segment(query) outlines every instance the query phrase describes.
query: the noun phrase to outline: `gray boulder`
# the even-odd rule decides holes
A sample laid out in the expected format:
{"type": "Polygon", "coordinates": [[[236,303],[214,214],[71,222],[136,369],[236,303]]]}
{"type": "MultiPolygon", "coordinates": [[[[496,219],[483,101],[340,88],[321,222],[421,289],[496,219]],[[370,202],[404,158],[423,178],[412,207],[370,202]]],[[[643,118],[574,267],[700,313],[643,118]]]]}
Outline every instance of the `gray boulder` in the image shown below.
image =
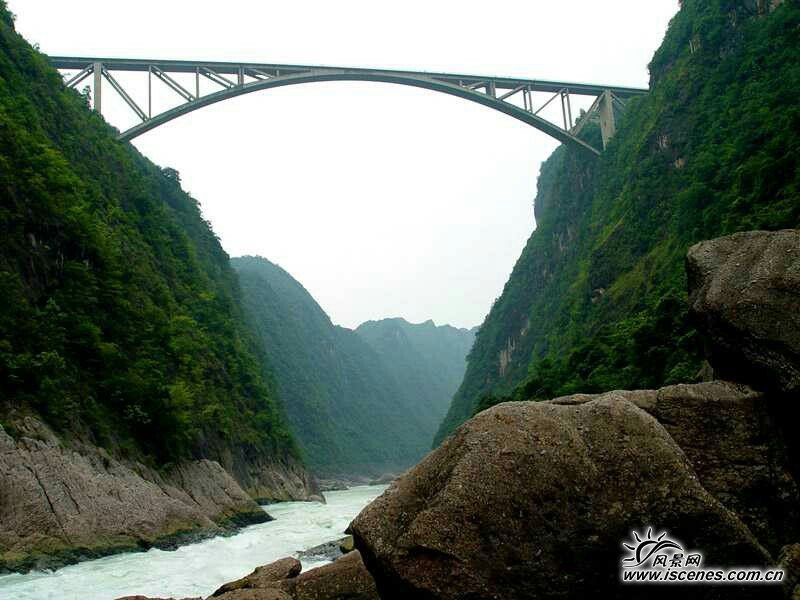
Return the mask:
{"type": "Polygon", "coordinates": [[[687,266],[691,312],[699,330],[705,334],[709,359],[717,377],[748,383],[758,388],[790,393],[800,391],[800,230],[784,230],[775,232],[744,232],[696,244],[688,251],[687,266]]]}
{"type": "Polygon", "coordinates": [[[116,600],[173,600],[175,599],[153,598],[140,595],[135,595],[133,596],[126,596],[117,598],[116,600]]]}
{"type": "Polygon", "coordinates": [[[293,580],[288,580],[284,588],[294,600],[379,600],[376,583],[366,568],[359,552],[353,551],[346,554],[332,563],[308,571],[293,580]]]}
{"type": "MultiPolygon", "coordinates": [[[[632,530],[651,526],[666,531],[689,547],[703,550],[709,565],[768,565],[772,559],[746,526],[701,485],[688,458],[656,418],[622,397],[609,397],[573,403],[509,403],[498,405],[474,417],[358,515],[350,527],[356,544],[384,599],[405,598],[479,599],[656,597],[657,589],[623,586],[619,581],[622,542],[632,530]]],[[[679,591],[686,598],[768,598],[781,591],[777,588],[716,588],[693,586],[679,591]]]]}
{"type": "Polygon", "coordinates": [[[358,551],[353,551],[331,563],[308,571],[298,575],[296,568],[292,568],[285,578],[274,579],[275,574],[286,573],[286,568],[293,559],[284,559],[258,569],[250,576],[250,585],[243,587],[235,587],[236,582],[222,587],[213,597],[217,600],[379,600],[375,583],[365,566],[358,551]],[[252,578],[260,569],[264,574],[269,573],[271,577],[252,578]],[[230,586],[235,586],[221,593],[220,591],[230,586]]]}
{"type": "Polygon", "coordinates": [[[333,561],[354,549],[352,536],[347,535],[337,540],[326,542],[302,551],[298,552],[298,558],[308,561],[333,561]]]}
{"type": "Polygon", "coordinates": [[[698,384],[668,386],[658,390],[616,391],[595,395],[580,394],[551,400],[554,404],[579,404],[600,398],[630,401],[650,414],[660,422],[684,452],[704,488],[739,517],[761,543],[775,556],[784,545],[800,539],[800,492],[791,471],[790,456],[781,426],[772,412],[768,395],[743,385],[722,381],[698,384]]]}
{"type": "MultiPolygon", "coordinates": [[[[118,598],[115,600],[176,600],[173,598],[157,598],[147,597],[139,595],[133,596],[127,596],[118,598]]],[[[193,598],[185,598],[181,600],[203,600],[199,597],[195,597],[193,598]]]]}
{"type": "Polygon", "coordinates": [[[211,595],[211,597],[217,597],[232,591],[242,589],[254,589],[268,587],[275,582],[296,577],[300,574],[302,567],[300,561],[291,557],[287,557],[257,568],[250,574],[238,580],[227,583],[222,586],[211,595]]]}

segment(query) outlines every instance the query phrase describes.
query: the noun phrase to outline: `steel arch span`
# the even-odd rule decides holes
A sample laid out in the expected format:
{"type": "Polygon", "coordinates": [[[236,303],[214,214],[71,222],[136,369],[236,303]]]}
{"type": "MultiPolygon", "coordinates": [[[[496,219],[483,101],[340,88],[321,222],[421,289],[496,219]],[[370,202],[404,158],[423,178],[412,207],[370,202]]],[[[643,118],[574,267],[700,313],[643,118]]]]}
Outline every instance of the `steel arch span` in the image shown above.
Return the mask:
{"type": "Polygon", "coordinates": [[[601,152],[577,136],[589,118],[599,118],[604,147],[616,130],[615,119],[629,97],[647,93],[646,89],[593,84],[456,74],[375,69],[249,63],[240,63],[84,57],[50,57],[52,65],[66,74],[66,85],[73,88],[91,75],[94,79],[94,109],[101,112],[102,86],[104,79],[139,118],[140,122],[119,135],[120,140],[130,140],[165,123],[206,106],[248,93],[297,84],[330,81],[357,81],[380,82],[412,86],[447,94],[474,102],[511,116],[549,135],[557,140],[596,154],[601,152]],[[148,89],[146,111],[142,108],[115,78],[113,72],[146,72],[148,89]],[[168,87],[183,100],[179,105],[155,114],[152,110],[152,87],[154,79],[168,87]],[[588,112],[580,119],[573,121],[570,95],[592,96],[596,98],[588,112]],[[543,109],[556,99],[560,99],[563,126],[539,116],[543,109]],[[179,74],[193,74],[194,85],[191,91],[173,77],[179,74]],[[221,89],[202,95],[200,79],[209,79],[221,89]],[[540,107],[534,107],[534,95],[537,91],[551,95],[540,107]]]}

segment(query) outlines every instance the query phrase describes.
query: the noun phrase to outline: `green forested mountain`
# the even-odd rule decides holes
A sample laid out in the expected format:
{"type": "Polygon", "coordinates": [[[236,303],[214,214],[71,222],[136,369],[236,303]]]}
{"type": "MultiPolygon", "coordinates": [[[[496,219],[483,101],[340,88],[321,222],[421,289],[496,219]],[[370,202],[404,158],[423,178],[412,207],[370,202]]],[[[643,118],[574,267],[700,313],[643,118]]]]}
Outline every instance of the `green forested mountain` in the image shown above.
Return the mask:
{"type": "Polygon", "coordinates": [[[800,129],[800,7],[797,1],[715,0],[684,0],[651,64],[651,94],[630,101],[616,136],[600,159],[561,146],[542,166],[535,206],[537,225],[502,293],[478,333],[464,380],[436,437],[440,440],[477,409],[510,395],[519,398],[543,398],[580,391],[593,392],[618,388],[644,388],[695,379],[702,363],[699,342],[687,315],[684,256],[691,243],[740,230],[797,227],[800,223],[800,140],[796,134],[800,129]]]}
{"type": "Polygon", "coordinates": [[[189,456],[281,459],[297,452],[281,411],[263,375],[260,352],[244,326],[236,274],[194,199],[181,190],[177,172],[152,165],[129,144],[116,141],[116,132],[87,106],[87,99],[65,87],[59,74],[16,33],[4,2],[0,2],[0,293],[0,420],[31,411],[40,414],[59,431],[82,435],[101,445],[161,464],[189,456]]]}
{"type": "Polygon", "coordinates": [[[474,342],[475,330],[460,329],[449,325],[437,326],[431,320],[418,324],[412,324],[401,318],[390,318],[377,321],[368,321],[356,328],[355,332],[379,354],[387,368],[402,385],[409,398],[409,409],[415,411],[423,425],[427,439],[432,440],[435,433],[450,404],[453,395],[463,379],[466,367],[465,358],[474,342]]]}
{"type": "Polygon", "coordinates": [[[280,267],[260,257],[244,257],[231,260],[239,275],[250,325],[262,342],[290,421],[310,465],[324,475],[366,475],[403,469],[417,461],[429,449],[432,436],[449,400],[460,381],[460,375],[451,363],[463,363],[472,335],[467,331],[432,324],[412,325],[397,319],[367,323],[355,331],[335,325],[301,284],[280,267]],[[435,377],[420,366],[426,362],[443,371],[435,377]],[[383,332],[391,333],[399,344],[384,338],[383,332]],[[433,358],[437,352],[448,355],[433,358]]]}

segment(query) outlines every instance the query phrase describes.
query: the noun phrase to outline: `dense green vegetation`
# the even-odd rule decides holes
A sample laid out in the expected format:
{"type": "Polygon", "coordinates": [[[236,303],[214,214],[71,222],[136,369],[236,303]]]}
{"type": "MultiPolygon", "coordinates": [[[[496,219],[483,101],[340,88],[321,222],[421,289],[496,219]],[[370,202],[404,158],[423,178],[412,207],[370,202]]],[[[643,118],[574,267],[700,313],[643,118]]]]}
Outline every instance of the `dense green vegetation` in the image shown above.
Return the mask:
{"type": "Polygon", "coordinates": [[[87,107],[85,97],[65,88],[58,73],[13,30],[13,23],[4,3],[0,3],[0,298],[0,417],[34,411],[60,431],[89,436],[95,441],[161,463],[189,455],[214,456],[235,447],[242,455],[283,456],[296,452],[282,412],[262,374],[262,358],[243,324],[237,280],[226,255],[193,199],[181,190],[177,172],[152,165],[129,144],[116,141],[116,132],[87,107]]]}
{"type": "Polygon", "coordinates": [[[463,375],[466,353],[473,337],[471,332],[450,327],[435,327],[432,322],[416,325],[397,319],[367,323],[354,331],[335,325],[304,287],[279,266],[259,257],[244,257],[231,260],[240,277],[248,320],[267,353],[289,420],[310,465],[319,473],[326,475],[377,475],[406,468],[418,460],[429,448],[435,429],[463,375]]]}
{"type": "Polygon", "coordinates": [[[687,316],[684,258],[689,246],[698,241],[746,229],[775,229],[800,226],[800,139],[800,104],[796,98],[800,83],[800,5],[790,0],[769,11],[771,3],[746,0],[684,0],[651,64],[651,94],[630,101],[619,131],[600,160],[561,147],[543,164],[535,204],[537,225],[506,286],[480,330],[469,358],[466,377],[437,436],[438,441],[475,411],[508,397],[541,399],[574,392],[594,392],[622,388],[645,388],[695,379],[703,361],[700,342],[687,316]]]}

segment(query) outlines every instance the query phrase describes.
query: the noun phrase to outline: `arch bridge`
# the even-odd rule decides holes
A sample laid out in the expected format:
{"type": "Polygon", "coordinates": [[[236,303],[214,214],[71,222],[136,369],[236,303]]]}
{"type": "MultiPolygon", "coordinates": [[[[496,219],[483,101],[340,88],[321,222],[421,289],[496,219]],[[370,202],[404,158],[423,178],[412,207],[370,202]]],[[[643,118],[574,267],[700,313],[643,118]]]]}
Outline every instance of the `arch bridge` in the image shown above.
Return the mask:
{"type": "Polygon", "coordinates": [[[88,77],[93,76],[94,109],[101,112],[103,83],[104,79],[135,114],[140,122],[119,134],[120,140],[130,140],[173,119],[214,103],[252,92],[296,84],[324,81],[374,81],[413,86],[452,95],[475,102],[513,117],[563,142],[598,155],[601,151],[578,137],[583,126],[591,119],[599,119],[604,148],[616,130],[616,119],[630,97],[648,93],[646,89],[595,84],[443,73],[379,69],[275,64],[83,57],[50,57],[51,64],[65,75],[66,85],[75,88],[88,77]],[[147,75],[147,97],[144,103],[135,101],[113,74],[121,72],[139,72],[147,75]],[[181,98],[181,104],[154,114],[152,96],[154,82],[165,86],[181,98]],[[571,100],[572,95],[595,97],[589,110],[578,120],[573,119],[571,100]],[[540,113],[557,99],[561,105],[562,123],[546,120],[540,113]],[[206,93],[201,91],[200,80],[210,80],[219,89],[206,93]],[[549,93],[549,98],[539,106],[534,106],[534,93],[549,93]],[[190,74],[193,84],[186,87],[186,74],[190,74]],[[183,84],[175,77],[182,73],[183,84]]]}

